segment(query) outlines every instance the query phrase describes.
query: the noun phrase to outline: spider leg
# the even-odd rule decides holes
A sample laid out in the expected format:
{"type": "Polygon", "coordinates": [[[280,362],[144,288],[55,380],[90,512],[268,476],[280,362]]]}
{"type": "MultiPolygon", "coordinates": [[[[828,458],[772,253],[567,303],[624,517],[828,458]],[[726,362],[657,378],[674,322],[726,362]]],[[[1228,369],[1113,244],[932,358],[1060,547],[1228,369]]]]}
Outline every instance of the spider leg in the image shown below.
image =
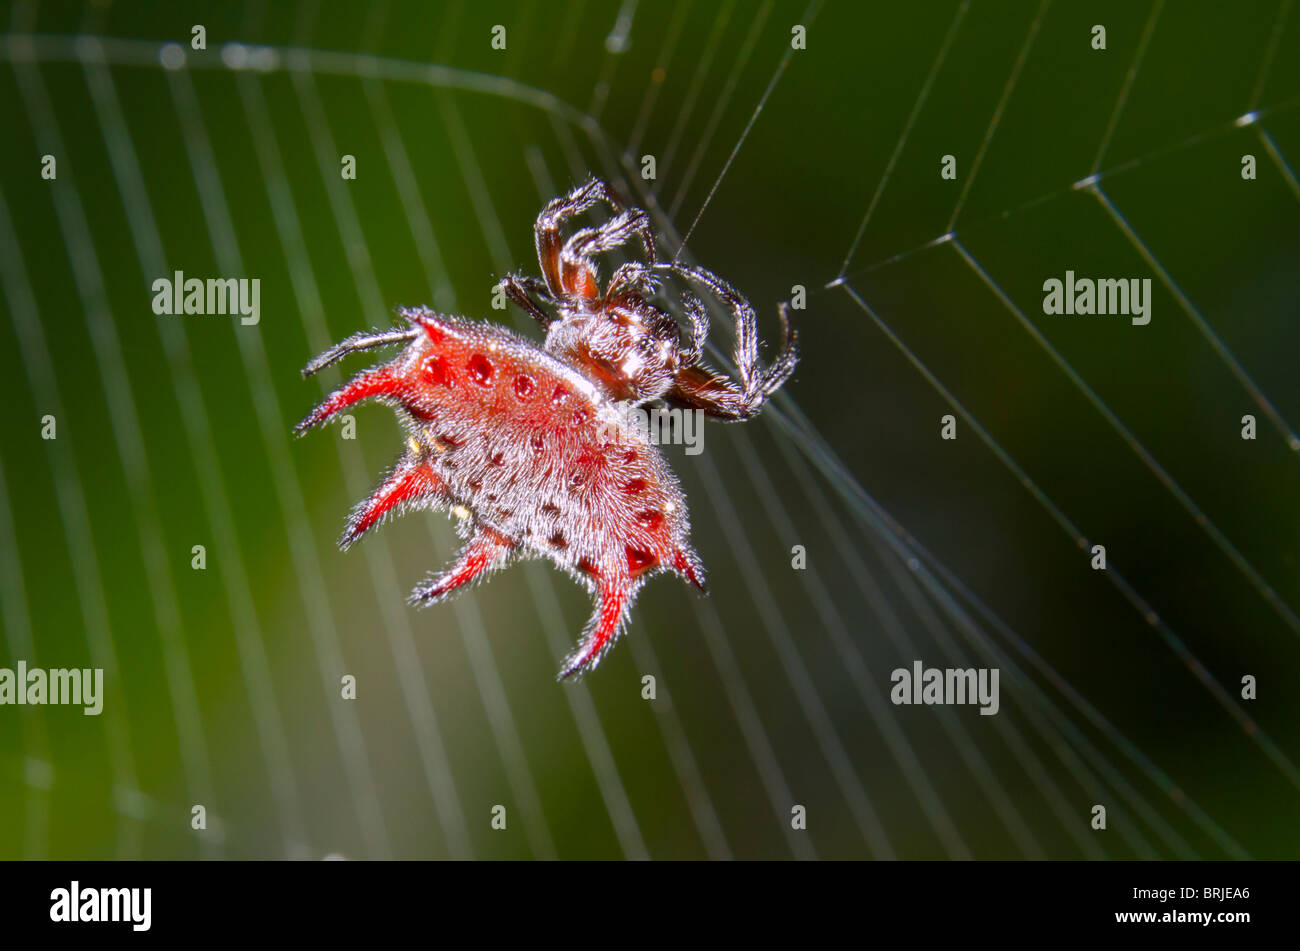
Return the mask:
{"type": "Polygon", "coordinates": [[[541,303],[555,303],[545,282],[541,279],[508,273],[501,281],[501,285],[507,297],[537,321],[544,330],[556,319],[541,308],[541,303]]]}
{"type": "Polygon", "coordinates": [[[502,535],[485,526],[478,526],[453,563],[442,572],[432,576],[413,590],[409,598],[411,604],[418,607],[428,606],[444,599],[454,591],[477,578],[505,565],[515,551],[515,545],[502,535]]]}
{"type": "Polygon", "coordinates": [[[654,260],[655,249],[648,216],[642,209],[620,210],[600,227],[581,229],[570,236],[560,252],[560,277],[562,286],[571,293],[586,291],[583,280],[585,274],[595,274],[595,266],[591,259],[596,255],[620,247],[635,238],[641,239],[650,260],[654,260]]]}
{"type": "MultiPolygon", "coordinates": [[[[634,295],[643,301],[659,292],[659,278],[655,272],[661,270],[671,270],[671,266],[663,264],[648,266],[640,262],[629,262],[619,267],[612,276],[606,295],[606,301],[614,301],[621,296],[634,295]]],[[[683,307],[690,322],[690,340],[679,348],[678,361],[680,366],[691,366],[701,358],[704,343],[707,338],[709,326],[707,311],[701,299],[689,291],[681,290],[680,295],[683,307]]],[[[634,306],[630,300],[627,305],[634,306]]]]}
{"type": "MultiPolygon", "coordinates": [[[[605,203],[618,215],[625,208],[602,181],[593,178],[567,195],[553,200],[543,209],[534,226],[536,248],[543,275],[553,297],[558,298],[565,296],[561,278],[560,259],[562,247],[560,232],[561,223],[588,210],[598,203],[605,203]]],[[[653,261],[656,257],[654,238],[648,220],[643,213],[633,229],[640,235],[648,257],[653,261]]]]}
{"type": "Polygon", "coordinates": [[[407,452],[397,463],[372,494],[353,510],[339,544],[340,549],[346,550],[360,537],[395,508],[404,508],[421,501],[440,496],[446,488],[443,480],[433,469],[426,457],[407,452]]]}
{"type": "MultiPolygon", "coordinates": [[[[647,265],[641,262],[629,262],[620,266],[612,275],[605,297],[606,302],[618,302],[619,298],[638,297],[642,303],[659,292],[659,279],[655,271],[672,269],[667,265],[647,265]]],[[[708,334],[709,322],[706,308],[699,297],[683,289],[680,293],[683,307],[690,322],[690,339],[678,348],[678,365],[685,367],[693,366],[701,358],[704,344],[708,334]]],[[[623,300],[624,305],[635,309],[637,301],[623,300]]]]}
{"type": "Polygon", "coordinates": [[[797,344],[797,333],[790,322],[788,302],[781,302],[777,305],[782,334],[782,347],[775,358],[762,372],[758,380],[757,391],[764,400],[784,384],[792,374],[798,363],[799,355],[797,344]]]}
{"type": "Polygon", "coordinates": [[[704,304],[698,297],[684,290],[681,294],[683,305],[691,321],[691,341],[681,347],[678,354],[679,364],[687,367],[695,365],[701,358],[709,327],[707,314],[704,304]]]}
{"type": "Polygon", "coordinates": [[[557,679],[564,680],[576,674],[580,675],[596,667],[605,653],[621,633],[626,620],[629,606],[634,599],[639,583],[626,575],[608,575],[601,573],[597,578],[597,596],[595,610],[576,649],[565,658],[557,679]]]}
{"type": "Polygon", "coordinates": [[[736,342],[734,356],[744,394],[750,394],[757,361],[757,317],[751,304],[725,280],[702,268],[674,264],[673,270],[707,288],[732,314],[736,321],[736,342]]]}
{"type": "Polygon", "coordinates": [[[363,332],[355,334],[325,351],[312,360],[301,372],[304,377],[308,377],[352,353],[408,342],[418,335],[416,327],[382,332],[363,332]]]}
{"type": "Polygon", "coordinates": [[[770,395],[788,379],[798,362],[797,335],[790,323],[787,304],[783,303],[778,307],[783,339],[782,347],[771,364],[763,368],[757,359],[757,320],[752,305],[726,281],[706,269],[681,265],[669,265],[662,268],[680,274],[704,286],[734,315],[737,325],[734,357],[740,379],[740,386],[699,365],[689,366],[678,375],[676,384],[666,397],[677,405],[704,409],[707,414],[728,421],[748,419],[758,413],[770,395]]]}
{"type": "Polygon", "coordinates": [[[612,275],[606,293],[606,301],[611,300],[623,294],[635,294],[644,299],[652,297],[660,291],[660,280],[651,267],[640,261],[630,261],[619,266],[612,275]]]}
{"type": "Polygon", "coordinates": [[[743,392],[733,381],[702,366],[697,364],[679,372],[672,387],[663,398],[670,407],[703,410],[707,416],[724,422],[741,421],[751,418],[757,412],[750,408],[743,392]]]}

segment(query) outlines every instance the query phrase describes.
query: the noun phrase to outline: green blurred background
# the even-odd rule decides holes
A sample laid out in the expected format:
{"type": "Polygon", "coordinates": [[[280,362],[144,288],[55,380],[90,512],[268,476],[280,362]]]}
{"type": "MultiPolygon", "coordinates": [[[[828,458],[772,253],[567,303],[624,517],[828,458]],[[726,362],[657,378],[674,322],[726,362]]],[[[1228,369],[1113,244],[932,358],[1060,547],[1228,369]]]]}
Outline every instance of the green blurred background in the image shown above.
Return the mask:
{"type": "Polygon", "coordinates": [[[1300,153],[1300,13],[1284,3],[971,3],[605,2],[5,4],[0,52],[2,243],[0,665],[110,667],[104,715],[85,718],[78,708],[0,708],[0,857],[933,857],[1295,857],[1300,846],[1296,451],[1248,392],[1247,379],[1286,421],[1300,419],[1300,188],[1285,164],[1300,153]],[[774,337],[775,304],[803,284],[802,366],[770,412],[746,426],[709,425],[701,456],[666,450],[687,491],[711,597],[664,578],[644,590],[628,636],[581,685],[556,685],[553,673],[590,612],[586,594],[545,563],[520,565],[450,604],[414,613],[403,597],[455,550],[453,526],[442,516],[407,516],[344,555],[333,546],[345,515],[399,450],[400,429],[384,408],[359,409],[354,442],[332,428],[293,442],[288,430],[339,376],[303,382],[298,369],[328,344],[416,303],[527,328],[491,307],[491,287],[506,270],[535,271],[531,225],[542,203],[594,172],[652,210],[670,253],[703,206],[687,255],[743,288],[774,337]],[[920,660],[930,666],[1002,666],[1001,713],[889,705],[890,670],[920,660]],[[1043,317],[1041,284],[1065,273],[1154,279],[1153,322],[1043,317]],[[173,272],[261,279],[261,323],[152,314],[150,283],[173,272]],[[1195,310],[1189,314],[1094,194],[1071,186],[1096,169],[1100,188],[1195,310]],[[1107,549],[1114,577],[1095,572],[1056,513],[1107,549]],[[959,413],[957,441],[939,440],[940,416],[959,413]],[[1242,676],[1259,678],[1258,700],[1237,698],[1242,676]],[[357,157],[356,181],[339,178],[340,155],[357,157]],[[1259,418],[1258,440],[1239,438],[1245,413],[1259,418]],[[1108,829],[1089,828],[1093,804],[1107,805],[1108,829]],[[940,179],[941,155],[957,157],[957,181],[940,179]],[[192,25],[205,26],[207,51],[189,49],[192,25]],[[57,415],[57,440],[40,439],[43,415],[57,415]],[[39,177],[45,153],[58,158],[56,181],[39,177]],[[1241,179],[1242,155],[1257,156],[1258,178],[1241,179]],[[208,829],[191,829],[192,805],[207,807],[208,829]],[[357,700],[339,699],[345,674],[357,677],[357,700]],[[791,546],[805,546],[808,569],[791,570],[791,546]],[[807,26],[807,49],[791,50],[793,25],[807,26]],[[656,180],[639,178],[644,154],[656,156],[656,180]],[[789,828],[794,805],[806,807],[807,830],[789,828]],[[193,545],[206,546],[207,570],[191,569],[193,545]],[[1091,48],[1093,24],[1106,26],[1107,49],[1091,48]],[[997,297],[975,261],[1024,316],[997,297]]]}

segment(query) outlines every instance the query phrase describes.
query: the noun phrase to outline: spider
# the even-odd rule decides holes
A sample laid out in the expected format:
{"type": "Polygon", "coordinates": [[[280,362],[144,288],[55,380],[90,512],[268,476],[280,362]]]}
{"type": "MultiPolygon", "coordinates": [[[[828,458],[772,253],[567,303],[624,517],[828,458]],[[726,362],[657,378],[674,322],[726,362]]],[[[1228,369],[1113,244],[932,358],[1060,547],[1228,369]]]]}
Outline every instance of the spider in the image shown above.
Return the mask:
{"type": "Polygon", "coordinates": [[[704,569],[690,542],[686,498],[655,445],[616,406],[658,400],[728,422],[751,418],[797,366],[796,336],[783,303],[779,308],[784,342],[769,366],[759,362],[756,312],[738,291],[708,270],[659,260],[647,213],[625,207],[595,178],[545,206],[533,228],[542,277],[507,275],[501,283],[508,298],[536,320],[547,333],[543,347],[494,325],[434,313],[426,308],[397,308],[406,327],[355,334],[321,354],[302,370],[307,377],[353,353],[404,343],[397,357],[360,374],[321,402],[293,430],[298,436],[355,403],[374,398],[395,408],[408,436],[404,452],[373,493],[353,510],[339,544],[344,550],[387,516],[413,509],[451,510],[465,544],[451,566],[417,586],[409,598],[416,606],[430,605],[522,557],[547,557],[595,594],[594,613],[558,675],[561,680],[594,668],[622,632],[635,596],[648,578],[670,571],[704,591],[704,569]],[[667,276],[677,276],[711,294],[736,319],[736,382],[700,362],[709,321],[701,298],[685,288],[679,293],[691,328],[686,336],[675,317],[651,301],[667,276]],[[647,260],[626,263],[615,269],[602,293],[597,256],[639,242],[647,260]],[[603,202],[613,213],[603,225],[578,229],[563,240],[560,226],[603,202]]]}

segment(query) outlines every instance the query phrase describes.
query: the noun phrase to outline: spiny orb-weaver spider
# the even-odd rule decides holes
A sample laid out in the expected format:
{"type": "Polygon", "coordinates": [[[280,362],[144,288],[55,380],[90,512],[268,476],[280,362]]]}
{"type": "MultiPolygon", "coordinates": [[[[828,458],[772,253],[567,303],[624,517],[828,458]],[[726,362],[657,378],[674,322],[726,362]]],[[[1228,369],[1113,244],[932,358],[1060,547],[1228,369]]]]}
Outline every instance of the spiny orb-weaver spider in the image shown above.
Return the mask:
{"type": "Polygon", "coordinates": [[[354,509],[339,544],[344,550],[386,516],[412,509],[451,510],[466,543],[451,566],[417,586],[409,600],[417,606],[438,602],[462,586],[523,557],[546,557],[596,594],[595,610],[576,649],[564,662],[559,679],[594,668],[620,633],[639,588],[654,574],[671,571],[704,590],[704,568],[690,544],[686,501],[677,480],[644,430],[634,425],[615,402],[637,406],[655,400],[725,421],[748,420],[790,376],[799,358],[784,303],[779,308],[784,342],[769,366],[759,363],[756,314],[749,302],[724,280],[701,268],[660,261],[646,211],[624,208],[603,182],[594,179],[544,207],[533,229],[542,278],[509,274],[502,282],[504,293],[547,331],[543,347],[499,327],[412,308],[397,309],[408,327],[356,334],[324,352],[302,370],[307,377],[354,352],[405,343],[395,359],[364,372],[326,398],[294,428],[298,436],[355,403],[373,398],[393,407],[408,433],[406,450],[372,495],[354,509]],[[659,275],[676,275],[710,292],[735,318],[737,383],[700,363],[709,321],[701,299],[685,289],[679,292],[691,326],[686,339],[675,318],[649,301],[659,290],[659,275]],[[636,239],[647,258],[618,266],[602,294],[596,257],[636,239]],[[561,224],[603,202],[614,212],[603,225],[578,229],[563,241],[561,224]]]}

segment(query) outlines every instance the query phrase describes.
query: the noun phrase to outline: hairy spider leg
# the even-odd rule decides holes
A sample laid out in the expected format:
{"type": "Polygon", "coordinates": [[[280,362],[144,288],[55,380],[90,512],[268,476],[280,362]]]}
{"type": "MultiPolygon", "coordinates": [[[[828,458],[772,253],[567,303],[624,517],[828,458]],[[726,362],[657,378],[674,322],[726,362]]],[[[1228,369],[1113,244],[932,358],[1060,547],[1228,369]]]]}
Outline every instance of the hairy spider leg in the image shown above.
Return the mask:
{"type": "Polygon", "coordinates": [[[426,457],[407,452],[395,465],[392,470],[371,495],[353,510],[339,544],[340,549],[345,550],[393,509],[440,497],[446,492],[445,482],[434,470],[426,457]]]}
{"type": "Polygon", "coordinates": [[[545,330],[557,317],[544,311],[540,305],[555,303],[545,282],[538,278],[508,273],[501,281],[501,285],[507,297],[532,317],[545,330]]]}
{"type": "Polygon", "coordinates": [[[309,377],[346,356],[353,353],[411,341],[419,332],[417,328],[411,328],[381,332],[365,332],[357,333],[323,352],[309,363],[301,372],[304,377],[309,377]]]}
{"type": "MultiPolygon", "coordinates": [[[[353,378],[349,383],[333,392],[294,427],[293,434],[299,435],[325,421],[344,408],[370,398],[386,397],[401,403],[416,415],[423,415],[416,405],[411,381],[389,364],[376,367],[353,378]]],[[[410,343],[423,333],[436,342],[441,336],[441,331],[427,319],[431,313],[421,309],[399,308],[398,312],[412,327],[384,332],[367,332],[356,334],[330,348],[308,364],[302,372],[306,378],[350,354],[400,343],[410,343]]]]}
{"type": "Polygon", "coordinates": [[[736,339],[734,355],[743,391],[747,397],[752,393],[754,373],[757,362],[757,316],[751,304],[725,280],[702,268],[675,264],[674,270],[704,286],[731,312],[736,322],[736,339]]]}
{"type": "Polygon", "coordinates": [[[486,526],[478,525],[451,565],[443,571],[431,577],[412,591],[408,601],[414,606],[428,606],[444,599],[455,590],[479,577],[505,565],[515,551],[515,545],[503,536],[486,526]]]}
{"type": "MultiPolygon", "coordinates": [[[[633,261],[619,266],[612,276],[605,297],[606,305],[620,305],[639,312],[645,309],[658,310],[645,300],[659,291],[660,280],[656,271],[671,271],[673,266],[662,263],[650,265],[633,261]]],[[[709,329],[707,310],[700,297],[682,288],[679,292],[690,326],[690,337],[684,339],[678,350],[678,365],[684,367],[691,366],[700,360],[709,329]]]]}
{"type": "Polygon", "coordinates": [[[594,255],[610,251],[627,243],[634,237],[639,237],[645,246],[647,255],[654,261],[654,248],[648,216],[642,209],[620,210],[609,220],[599,227],[582,229],[574,233],[563,246],[560,255],[561,260],[560,275],[561,284],[569,294],[594,300],[599,292],[596,282],[596,268],[591,259],[594,255]]]}
{"type": "MultiPolygon", "coordinates": [[[[559,299],[565,296],[565,289],[561,280],[560,259],[562,244],[559,228],[562,222],[583,213],[600,202],[606,203],[618,216],[625,208],[601,180],[593,178],[565,196],[551,200],[538,217],[534,226],[536,250],[543,275],[553,298],[559,299]]],[[[637,228],[649,259],[656,260],[655,242],[647,216],[638,221],[637,228]]]]}
{"type": "Polygon", "coordinates": [[[606,301],[612,300],[622,295],[636,295],[642,298],[652,297],[659,291],[660,281],[652,266],[639,261],[629,261],[619,266],[613,273],[606,291],[606,301]]]}
{"type": "Polygon", "coordinates": [[[765,368],[759,364],[757,353],[757,319],[751,304],[725,280],[702,268],[680,265],[666,265],[656,268],[677,273],[704,286],[732,313],[737,325],[734,358],[740,378],[739,387],[727,378],[701,365],[687,366],[677,377],[673,387],[666,396],[670,404],[703,409],[709,416],[725,421],[737,421],[749,419],[758,413],[770,395],[788,379],[798,362],[797,335],[789,320],[788,305],[782,302],[778,308],[783,338],[782,347],[773,362],[765,368]]]}
{"type": "Polygon", "coordinates": [[[799,356],[797,344],[797,333],[790,322],[788,302],[779,302],[778,313],[784,339],[783,347],[766,372],[763,384],[765,395],[769,395],[781,386],[793,372],[798,362],[799,356]]]}
{"type": "Polygon", "coordinates": [[[649,260],[655,260],[655,244],[648,216],[639,209],[628,211],[611,195],[603,183],[593,180],[563,198],[552,201],[540,215],[535,226],[535,239],[539,263],[545,279],[507,273],[501,283],[508,298],[532,317],[545,329],[557,318],[541,309],[544,304],[554,305],[567,296],[581,296],[593,301],[599,294],[592,265],[586,259],[592,255],[618,247],[639,236],[649,260]],[[585,211],[600,201],[607,202],[616,214],[601,227],[584,229],[562,244],[559,231],[560,223],[585,211]]]}
{"type": "Polygon", "coordinates": [[[691,338],[689,343],[682,346],[679,352],[679,363],[683,366],[690,366],[696,364],[702,356],[704,343],[708,333],[708,318],[704,304],[698,297],[686,291],[682,291],[681,296],[684,308],[691,322],[691,338]]]}

